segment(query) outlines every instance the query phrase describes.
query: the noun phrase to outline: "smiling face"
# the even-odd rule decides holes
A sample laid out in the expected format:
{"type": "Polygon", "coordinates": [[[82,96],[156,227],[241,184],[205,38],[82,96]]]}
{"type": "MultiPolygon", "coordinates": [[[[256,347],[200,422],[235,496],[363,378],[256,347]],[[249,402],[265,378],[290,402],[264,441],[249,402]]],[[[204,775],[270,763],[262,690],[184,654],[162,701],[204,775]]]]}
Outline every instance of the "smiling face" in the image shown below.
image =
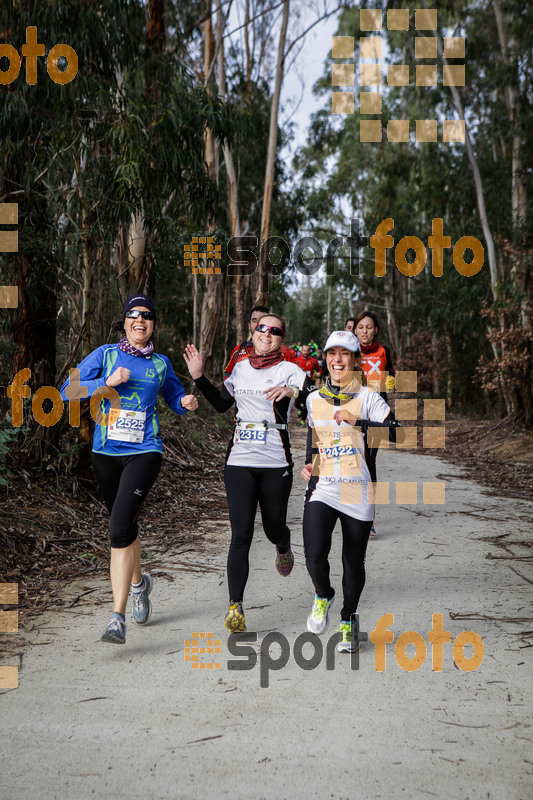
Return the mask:
{"type": "Polygon", "coordinates": [[[371,317],[365,316],[358,323],[354,331],[361,344],[366,345],[372,344],[379,330],[375,324],[371,317]]]}
{"type": "MultiPolygon", "coordinates": [[[[262,355],[278,350],[282,345],[284,337],[272,334],[271,331],[259,332],[255,328],[252,338],[253,345],[257,354],[262,355]]],[[[283,323],[277,316],[263,315],[260,320],[261,325],[273,326],[281,329],[283,323]]]]}
{"type": "MultiPolygon", "coordinates": [[[[126,336],[130,344],[139,349],[146,347],[152,335],[154,328],[154,320],[145,320],[140,316],[135,319],[126,317],[124,323],[126,336]]],[[[144,306],[136,306],[130,310],[147,311],[151,311],[144,306]]]]}
{"type": "Polygon", "coordinates": [[[348,384],[352,380],[354,370],[360,366],[360,354],[352,352],[346,348],[340,346],[336,346],[329,349],[326,354],[327,367],[334,385],[341,386],[348,384]]]}

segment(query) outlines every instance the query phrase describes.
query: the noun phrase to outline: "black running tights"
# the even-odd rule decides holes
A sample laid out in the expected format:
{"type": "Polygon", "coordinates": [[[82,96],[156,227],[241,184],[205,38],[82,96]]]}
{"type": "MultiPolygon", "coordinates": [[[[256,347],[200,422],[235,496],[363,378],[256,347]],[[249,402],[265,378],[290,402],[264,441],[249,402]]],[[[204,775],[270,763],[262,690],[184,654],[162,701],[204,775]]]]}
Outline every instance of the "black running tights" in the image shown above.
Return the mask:
{"type": "Polygon", "coordinates": [[[303,534],[306,565],[317,595],[322,598],[330,599],[335,594],[330,582],[330,567],[328,558],[331,547],[333,530],[339,518],[341,522],[343,544],[342,549],[343,576],[342,580],[343,594],[343,606],[341,610],[341,619],[349,620],[355,612],[365,583],[365,555],[372,522],[359,520],[342,513],[319,501],[310,501],[305,504],[303,523],[303,534]]]}
{"type": "Polygon", "coordinates": [[[269,541],[283,549],[290,545],[290,532],[286,524],[287,507],[292,485],[292,466],[277,468],[257,468],[226,465],[224,473],[232,535],[227,564],[229,596],[230,600],[242,602],[243,596],[249,573],[249,552],[253,536],[255,519],[258,503],[260,508],[264,531],[269,541]]]}
{"type": "Polygon", "coordinates": [[[93,452],[92,457],[93,468],[99,487],[111,516],[110,521],[110,532],[111,548],[125,548],[132,544],[138,536],[137,518],[143,504],[160,470],[163,454],[156,452],[150,452],[127,456],[110,456],[93,452]]]}

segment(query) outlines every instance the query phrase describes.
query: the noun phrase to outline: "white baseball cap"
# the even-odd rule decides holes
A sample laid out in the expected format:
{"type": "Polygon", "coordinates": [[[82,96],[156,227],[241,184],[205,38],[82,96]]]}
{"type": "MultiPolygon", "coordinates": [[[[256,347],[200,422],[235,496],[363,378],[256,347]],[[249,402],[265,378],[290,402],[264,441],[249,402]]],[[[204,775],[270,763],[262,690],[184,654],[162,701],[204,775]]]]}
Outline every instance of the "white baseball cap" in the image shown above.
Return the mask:
{"type": "Polygon", "coordinates": [[[354,353],[360,352],[360,343],[356,336],[350,331],[346,331],[335,331],[330,334],[324,348],[324,352],[333,347],[339,346],[345,348],[354,353]]]}

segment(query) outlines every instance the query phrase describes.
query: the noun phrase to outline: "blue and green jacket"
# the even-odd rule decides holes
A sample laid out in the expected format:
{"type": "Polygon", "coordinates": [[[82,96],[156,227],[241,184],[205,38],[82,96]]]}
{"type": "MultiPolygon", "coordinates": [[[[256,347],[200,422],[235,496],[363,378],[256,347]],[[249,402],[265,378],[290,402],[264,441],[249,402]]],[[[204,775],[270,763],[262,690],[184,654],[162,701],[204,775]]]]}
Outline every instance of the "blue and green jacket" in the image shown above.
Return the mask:
{"type": "MultiPolygon", "coordinates": [[[[107,344],[101,346],[88,355],[77,367],[80,371],[80,386],[87,387],[89,399],[101,387],[105,387],[107,378],[119,367],[130,369],[130,379],[126,382],[114,387],[120,396],[122,409],[146,412],[145,436],[142,443],[126,442],[107,439],[107,426],[95,424],[93,443],[93,452],[114,456],[126,456],[153,451],[163,453],[163,447],[159,431],[159,422],[156,408],[158,392],[161,392],[166,403],[175,412],[181,415],[186,413],[180,402],[185,393],[183,385],[176,375],[168,358],[164,355],[153,353],[147,357],[130,355],[119,349],[117,344],[107,344]]],[[[110,407],[110,400],[103,398],[100,404],[101,411],[107,414],[110,407]]],[[[70,382],[68,378],[60,389],[63,400],[68,400],[65,391],[70,382]]]]}

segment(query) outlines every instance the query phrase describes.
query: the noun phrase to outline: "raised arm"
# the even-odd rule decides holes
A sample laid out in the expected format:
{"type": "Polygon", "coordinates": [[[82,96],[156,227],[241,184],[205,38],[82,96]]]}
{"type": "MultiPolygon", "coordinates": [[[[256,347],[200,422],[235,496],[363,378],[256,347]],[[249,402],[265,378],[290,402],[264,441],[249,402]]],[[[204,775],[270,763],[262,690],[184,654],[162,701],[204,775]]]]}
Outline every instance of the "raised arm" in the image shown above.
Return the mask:
{"type": "Polygon", "coordinates": [[[190,344],[185,346],[184,358],[186,362],[188,370],[197,387],[208,401],[219,413],[223,413],[233,405],[234,399],[228,391],[225,386],[220,389],[213,385],[203,373],[203,360],[195,345],[190,344]]]}

